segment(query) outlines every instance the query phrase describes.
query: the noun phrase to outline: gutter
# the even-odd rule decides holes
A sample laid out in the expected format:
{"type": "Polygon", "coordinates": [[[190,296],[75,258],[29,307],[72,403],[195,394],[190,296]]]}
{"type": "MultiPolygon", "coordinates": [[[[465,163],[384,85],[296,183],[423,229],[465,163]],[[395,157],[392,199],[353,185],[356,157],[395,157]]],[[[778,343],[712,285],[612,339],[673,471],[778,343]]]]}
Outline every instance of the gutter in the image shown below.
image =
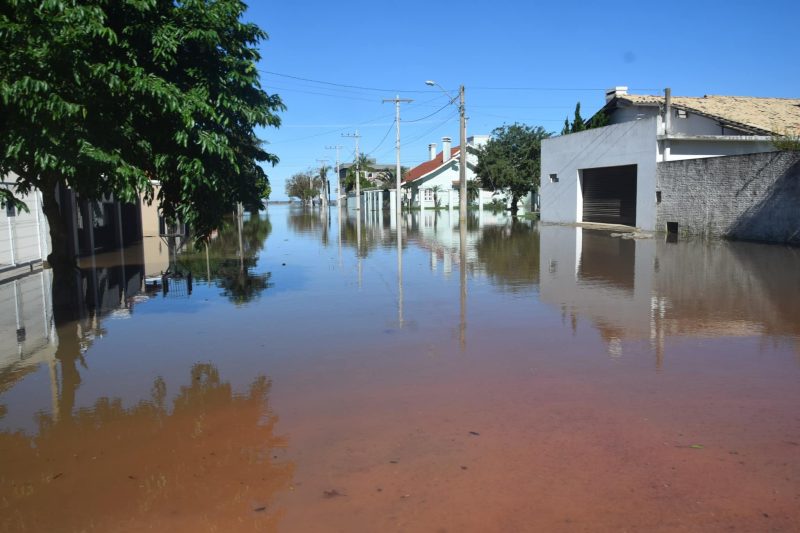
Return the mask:
{"type": "Polygon", "coordinates": [[[774,137],[763,135],[690,135],[668,134],[666,135],[657,135],[657,140],[662,141],[666,140],[683,141],[716,142],[772,142],[774,137]]]}

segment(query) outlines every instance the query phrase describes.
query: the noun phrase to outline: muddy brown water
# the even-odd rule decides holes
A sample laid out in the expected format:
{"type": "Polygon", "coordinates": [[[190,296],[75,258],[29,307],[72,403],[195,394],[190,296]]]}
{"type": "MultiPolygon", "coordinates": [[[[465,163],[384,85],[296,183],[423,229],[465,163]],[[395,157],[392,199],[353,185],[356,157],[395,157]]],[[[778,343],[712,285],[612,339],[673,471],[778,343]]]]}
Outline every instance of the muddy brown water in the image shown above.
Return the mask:
{"type": "Polygon", "coordinates": [[[368,213],[363,220],[275,205],[243,222],[241,245],[235,223],[222,230],[205,253],[154,236],[135,248],[86,259],[70,304],[53,300],[51,272],[43,270],[0,286],[0,530],[7,531],[798,531],[800,521],[800,249],[746,243],[618,239],[599,231],[512,221],[489,212],[472,216],[464,234],[458,231],[456,213],[414,213],[405,218],[399,244],[394,218],[368,213]],[[185,274],[163,283],[159,273],[169,267],[185,274]]]}

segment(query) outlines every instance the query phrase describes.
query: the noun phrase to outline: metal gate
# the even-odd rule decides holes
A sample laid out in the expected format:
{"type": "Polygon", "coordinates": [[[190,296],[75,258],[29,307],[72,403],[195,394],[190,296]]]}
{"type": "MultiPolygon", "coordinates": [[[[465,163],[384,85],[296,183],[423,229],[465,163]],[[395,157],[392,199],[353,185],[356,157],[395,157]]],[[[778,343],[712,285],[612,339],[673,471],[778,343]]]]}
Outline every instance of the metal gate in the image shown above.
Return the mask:
{"type": "Polygon", "coordinates": [[[635,164],[623,166],[588,169],[582,170],[583,214],[583,222],[591,222],[627,225],[634,226],[636,222],[636,208],[637,168],[635,164]]]}

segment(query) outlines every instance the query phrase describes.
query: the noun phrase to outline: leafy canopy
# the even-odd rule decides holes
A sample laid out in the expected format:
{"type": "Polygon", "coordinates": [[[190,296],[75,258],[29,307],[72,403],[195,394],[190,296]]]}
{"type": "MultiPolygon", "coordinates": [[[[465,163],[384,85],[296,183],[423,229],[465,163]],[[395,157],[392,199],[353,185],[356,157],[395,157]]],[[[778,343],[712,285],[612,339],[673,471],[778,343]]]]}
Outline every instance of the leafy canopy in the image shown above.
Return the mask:
{"type": "Polygon", "coordinates": [[[0,200],[9,201],[36,188],[42,189],[46,205],[56,184],[68,186],[87,199],[110,193],[129,203],[143,193],[148,201],[156,200],[166,217],[180,219],[190,224],[201,238],[208,235],[237,202],[255,206],[269,191],[269,181],[260,163],[277,164],[277,157],[265,151],[255,132],[256,127],[279,126],[277,112],[285,109],[278,95],[269,95],[260,87],[256,63],[260,58],[256,45],[268,37],[258,26],[240,21],[247,5],[237,0],[7,0],[0,5],[0,174],[16,173],[16,188],[0,190],[0,200]],[[151,179],[162,183],[156,199],[151,179]]]}
{"type": "Polygon", "coordinates": [[[533,126],[517,123],[496,128],[487,144],[479,149],[476,172],[483,186],[492,190],[508,189],[512,196],[512,211],[516,206],[517,201],[530,192],[539,188],[541,141],[552,135],[540,126],[533,126]]]}
{"type": "Polygon", "coordinates": [[[308,202],[320,195],[322,188],[322,180],[319,175],[314,175],[312,171],[308,171],[295,174],[286,180],[285,187],[286,196],[297,198],[304,203],[308,202]]]}

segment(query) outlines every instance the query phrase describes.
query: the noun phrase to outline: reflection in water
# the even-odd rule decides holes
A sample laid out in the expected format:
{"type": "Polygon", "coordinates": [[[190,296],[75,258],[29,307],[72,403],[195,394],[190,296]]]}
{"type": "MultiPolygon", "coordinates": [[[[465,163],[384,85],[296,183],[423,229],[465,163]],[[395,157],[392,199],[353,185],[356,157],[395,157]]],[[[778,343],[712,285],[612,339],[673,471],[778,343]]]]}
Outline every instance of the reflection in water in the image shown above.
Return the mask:
{"type": "Polygon", "coordinates": [[[482,230],[476,246],[478,257],[486,273],[496,286],[503,290],[511,292],[518,292],[532,289],[539,284],[539,232],[537,228],[527,221],[513,221],[506,225],[500,226],[485,226],[482,230]]]}
{"type": "MultiPolygon", "coordinates": [[[[223,382],[212,364],[196,364],[191,369],[188,385],[182,386],[169,406],[167,386],[161,378],[154,380],[150,399],[125,409],[119,399],[99,398],[90,409],[82,409],[68,417],[71,405],[61,405],[61,418],[43,413],[38,420],[38,431],[32,438],[19,433],[0,433],[0,455],[5,463],[0,481],[0,500],[7,509],[0,520],[4,531],[82,531],[139,530],[227,530],[231,524],[254,530],[275,530],[282,513],[270,505],[276,494],[289,486],[295,465],[273,459],[273,449],[286,447],[285,440],[273,434],[277,418],[267,406],[271,382],[262,376],[255,379],[246,394],[235,394],[230,384],[223,382]]],[[[75,377],[63,373],[64,383],[75,377]]]]}
{"type": "Polygon", "coordinates": [[[272,230],[272,226],[268,215],[255,213],[245,216],[238,221],[228,221],[208,243],[206,247],[198,250],[188,250],[179,256],[178,267],[180,271],[192,273],[195,279],[214,283],[223,290],[223,295],[236,304],[245,304],[259,297],[262,292],[272,286],[270,273],[254,273],[259,254],[263,248],[272,230]]]}
{"type": "MultiPolygon", "coordinates": [[[[173,253],[169,266],[222,289],[197,284],[192,298],[150,298],[143,294],[142,250],[88,258],[76,273],[69,303],[50,296],[50,270],[0,285],[0,427],[26,430],[0,432],[0,530],[266,530],[324,523],[330,530],[397,529],[395,506],[417,505],[407,529],[464,530],[464,522],[444,520],[439,501],[488,530],[500,515],[484,515],[485,501],[510,516],[527,507],[531,494],[546,494],[542,508],[586,513],[577,528],[590,529],[602,507],[625,504],[607,530],[629,527],[631,513],[658,515],[669,487],[648,493],[654,478],[694,488],[675,500],[676,509],[714,493],[735,508],[776,486],[788,502],[795,473],[783,467],[797,448],[793,433],[798,365],[790,358],[800,341],[800,250],[726,242],[623,240],[599,232],[510,220],[502,215],[473,213],[468,226],[459,228],[457,212],[411,212],[397,218],[365,213],[359,221],[342,213],[337,241],[364,265],[363,293],[355,297],[349,270],[337,269],[334,249],[320,249],[314,241],[328,242],[329,212],[274,208],[275,240],[268,217],[245,217],[228,225],[202,250],[173,253]],[[306,264],[310,289],[257,299],[267,285],[249,284],[267,238],[276,257],[305,245],[315,252],[306,264]],[[281,406],[281,430],[292,436],[291,453],[302,460],[289,462],[267,401],[281,406]],[[736,449],[756,480],[746,490],[728,481],[740,473],[736,449]],[[595,480],[605,476],[619,489],[598,500],[595,480]],[[287,386],[271,393],[264,369],[287,386]],[[250,386],[237,394],[232,387],[244,374],[250,386]],[[153,355],[142,352],[153,345],[164,350],[153,355]],[[418,484],[434,475],[441,484],[418,484]],[[197,353],[209,360],[196,365],[197,353]]],[[[550,515],[535,509],[511,527],[550,515]]],[[[285,268],[266,282],[292,282],[285,268]]],[[[769,517],[797,515],[789,504],[769,517]]],[[[540,531],[559,529],[544,519],[540,531]]]]}
{"type": "Polygon", "coordinates": [[[800,301],[794,296],[800,293],[800,250],[776,246],[722,241],[708,242],[693,240],[670,243],[659,239],[625,240],[611,237],[608,233],[568,227],[541,226],[541,300],[557,305],[571,315],[574,324],[578,315],[589,318],[606,342],[609,355],[620,358],[624,353],[625,341],[648,340],[653,347],[658,367],[663,363],[666,338],[671,337],[712,337],[769,336],[796,339],[800,336],[800,301]]]}

